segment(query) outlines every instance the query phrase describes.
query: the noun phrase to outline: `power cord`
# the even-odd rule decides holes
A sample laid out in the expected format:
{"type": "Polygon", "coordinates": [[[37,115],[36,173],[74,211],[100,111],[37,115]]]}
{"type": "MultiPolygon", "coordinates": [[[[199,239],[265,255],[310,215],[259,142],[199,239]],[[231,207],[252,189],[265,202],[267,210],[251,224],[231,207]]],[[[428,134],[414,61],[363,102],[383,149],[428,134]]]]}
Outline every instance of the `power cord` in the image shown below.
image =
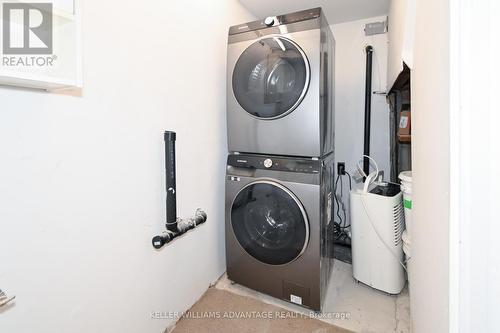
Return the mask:
{"type": "Polygon", "coordinates": [[[345,174],[348,175],[349,183],[349,187],[351,191],[352,189],[352,178],[350,174],[346,171],[345,170],[345,174]]]}
{"type": "Polygon", "coordinates": [[[347,224],[347,219],[345,206],[342,199],[343,197],[343,182],[340,174],[338,174],[334,184],[334,199],[335,201],[333,209],[334,209],[334,217],[337,216],[338,222],[334,218],[333,228],[334,242],[337,244],[341,244],[345,245],[350,246],[351,242],[349,235],[345,230],[351,226],[347,224]],[[340,181],[340,194],[337,193],[339,181],[340,181]],[[335,205],[338,208],[335,212],[335,205]],[[343,217],[340,214],[341,208],[343,217]]]}
{"type": "Polygon", "coordinates": [[[345,219],[343,222],[341,215],[340,217],[340,204],[337,195],[337,189],[338,183],[340,179],[340,175],[337,175],[337,176],[334,187],[334,198],[337,205],[337,210],[336,214],[340,222],[339,223],[342,228],[342,224],[345,223],[345,219]]]}
{"type": "Polygon", "coordinates": [[[343,198],[341,194],[337,194],[337,201],[339,202],[339,206],[338,211],[339,213],[341,209],[342,210],[343,220],[342,225],[342,229],[345,229],[349,227],[350,225],[351,224],[347,225],[346,207],[343,201],[343,198]]]}
{"type": "Polygon", "coordinates": [[[342,229],[346,229],[350,227],[350,223],[348,224],[347,218],[346,207],[343,200],[343,176],[347,174],[348,175],[349,183],[349,190],[352,190],[352,182],[350,174],[348,172],[344,171],[346,173],[342,174],[338,174],[336,183],[335,190],[336,201],[338,206],[337,215],[341,221],[342,221],[342,220],[339,215],[340,209],[342,209],[343,216],[343,223],[341,223],[341,227],[342,229]],[[339,178],[340,180],[340,193],[337,193],[337,185],[339,178]]]}

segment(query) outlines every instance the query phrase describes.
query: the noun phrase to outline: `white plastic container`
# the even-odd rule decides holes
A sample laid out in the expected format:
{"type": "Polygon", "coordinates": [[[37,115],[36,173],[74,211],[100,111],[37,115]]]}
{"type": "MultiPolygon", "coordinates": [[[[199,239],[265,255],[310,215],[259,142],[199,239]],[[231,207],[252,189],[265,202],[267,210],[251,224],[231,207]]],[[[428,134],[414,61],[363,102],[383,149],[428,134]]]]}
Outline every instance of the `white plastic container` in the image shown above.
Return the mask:
{"type": "Polygon", "coordinates": [[[402,235],[403,247],[403,251],[405,254],[408,282],[410,285],[411,281],[412,272],[411,253],[411,244],[412,212],[412,171],[404,171],[399,174],[399,178],[401,181],[401,190],[403,193],[403,201],[405,221],[406,229],[402,235]]]}
{"type": "Polygon", "coordinates": [[[411,243],[407,230],[405,230],[402,235],[403,247],[403,251],[405,255],[406,269],[407,273],[408,283],[411,283],[411,265],[412,267],[411,258],[411,243]]]}
{"type": "Polygon", "coordinates": [[[404,171],[399,174],[399,178],[401,181],[401,190],[403,193],[403,200],[404,212],[406,228],[408,235],[409,239],[411,239],[412,213],[412,171],[404,171]]]}
{"type": "Polygon", "coordinates": [[[404,252],[407,257],[406,259],[412,258],[411,257],[411,241],[408,235],[407,230],[405,230],[402,234],[403,248],[404,252]]]}

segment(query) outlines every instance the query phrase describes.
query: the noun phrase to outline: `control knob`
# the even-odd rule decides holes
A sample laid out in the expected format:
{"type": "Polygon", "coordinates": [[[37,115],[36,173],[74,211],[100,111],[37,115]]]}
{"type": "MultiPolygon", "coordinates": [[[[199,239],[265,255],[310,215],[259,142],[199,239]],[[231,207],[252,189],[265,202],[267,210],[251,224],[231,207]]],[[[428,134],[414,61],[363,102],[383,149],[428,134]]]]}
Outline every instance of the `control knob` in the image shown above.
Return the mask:
{"type": "Polygon", "coordinates": [[[270,159],[265,159],[263,163],[265,168],[271,168],[273,164],[273,161],[270,159]]]}
{"type": "Polygon", "coordinates": [[[268,26],[273,26],[274,22],[274,18],[272,17],[267,17],[264,21],[265,25],[268,26]]]}

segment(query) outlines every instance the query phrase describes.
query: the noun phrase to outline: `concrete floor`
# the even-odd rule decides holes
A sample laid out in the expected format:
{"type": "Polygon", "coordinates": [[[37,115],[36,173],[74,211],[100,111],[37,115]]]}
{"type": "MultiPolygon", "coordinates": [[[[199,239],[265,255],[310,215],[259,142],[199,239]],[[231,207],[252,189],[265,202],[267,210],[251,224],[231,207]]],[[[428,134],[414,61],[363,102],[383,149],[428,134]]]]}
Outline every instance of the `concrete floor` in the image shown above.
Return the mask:
{"type": "MultiPolygon", "coordinates": [[[[355,332],[366,333],[381,333],[389,332],[406,333],[410,332],[409,298],[407,286],[399,296],[392,296],[376,290],[355,281],[352,276],[352,266],[339,261],[335,261],[323,313],[349,313],[348,318],[338,319],[322,318],[318,319],[355,332]]],[[[258,299],[266,303],[274,305],[293,311],[309,314],[309,310],[295,305],[260,293],[237,284],[232,284],[225,275],[217,283],[215,287],[241,295],[258,299]]]]}
{"type": "Polygon", "coordinates": [[[287,311],[280,307],[265,303],[255,298],[238,295],[229,291],[216,288],[209,288],[199,301],[193,306],[185,316],[177,322],[171,333],[232,333],[236,332],[241,333],[342,333],[353,333],[351,331],[331,325],[325,322],[307,317],[299,316],[295,312],[287,311]],[[229,318],[224,315],[235,314],[239,313],[244,314],[258,313],[265,314],[275,314],[273,318],[268,317],[264,318],[248,317],[239,318],[235,317],[229,318]],[[216,319],[210,317],[209,313],[218,313],[222,316],[216,319]]]}

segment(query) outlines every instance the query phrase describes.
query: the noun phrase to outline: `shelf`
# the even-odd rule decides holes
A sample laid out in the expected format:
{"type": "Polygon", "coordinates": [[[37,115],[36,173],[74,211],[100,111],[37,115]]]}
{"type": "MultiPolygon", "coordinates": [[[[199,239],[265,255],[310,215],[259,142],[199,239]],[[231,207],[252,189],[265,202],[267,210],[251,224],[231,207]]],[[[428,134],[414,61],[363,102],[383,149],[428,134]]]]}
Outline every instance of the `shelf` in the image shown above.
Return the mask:
{"type": "Polygon", "coordinates": [[[12,72],[5,70],[0,70],[0,85],[8,86],[12,86],[44,90],[51,91],[60,89],[73,88],[80,88],[82,87],[81,83],[74,80],[53,77],[51,76],[45,75],[17,72],[12,72]]]}
{"type": "Polygon", "coordinates": [[[68,21],[75,21],[75,17],[74,13],[70,13],[64,10],[56,8],[54,8],[53,13],[53,15],[57,18],[59,18],[68,21]]]}
{"type": "Polygon", "coordinates": [[[400,144],[411,144],[411,135],[398,134],[398,140],[400,144]]]}

